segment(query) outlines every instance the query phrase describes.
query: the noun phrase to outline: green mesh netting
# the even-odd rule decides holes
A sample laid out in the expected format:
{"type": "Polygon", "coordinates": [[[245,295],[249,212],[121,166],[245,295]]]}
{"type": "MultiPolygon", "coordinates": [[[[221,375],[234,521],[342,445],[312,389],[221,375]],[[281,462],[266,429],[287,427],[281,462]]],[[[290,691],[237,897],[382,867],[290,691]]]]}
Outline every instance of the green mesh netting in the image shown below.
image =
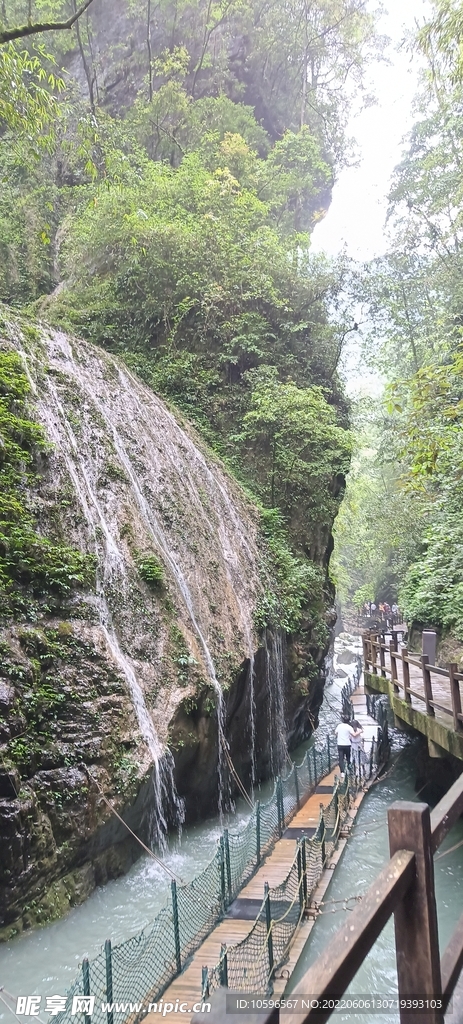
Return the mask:
{"type": "MultiPolygon", "coordinates": [[[[89,994],[96,997],[91,1024],[112,1024],[100,1005],[108,1000],[112,983],[112,1001],[144,1003],[157,1001],[190,956],[222,919],[227,908],[258,867],[263,857],[272,849],[300,802],[304,801],[337,762],[336,743],[327,735],[323,749],[311,746],[300,765],[293,765],[287,776],[276,780],[271,798],[265,803],[257,802],[244,829],[238,833],[225,830],[213,859],[200,875],[187,884],[173,886],[172,897],[152,924],[135,936],[112,948],[110,955],[103,950],[89,962],[85,962],[72,988],[68,991],[65,1011],[49,1020],[61,1024],[75,1024],[75,1016],[71,1014],[73,996],[89,994]]],[[[349,804],[349,792],[355,791],[360,782],[353,776],[338,786],[313,838],[305,841],[305,870],[302,877],[297,855],[289,876],[268,896],[275,915],[271,925],[275,966],[284,959],[301,914],[301,885],[305,900],[309,898],[320,876],[324,860],[334,847],[349,804]]],[[[264,905],[250,933],[235,953],[227,952],[228,985],[264,992],[269,985],[268,945],[264,905]]],[[[215,987],[214,979],[223,977],[224,963],[210,970],[210,986],[215,987]]],[[[133,1024],[145,1014],[135,1010],[125,1018],[127,1024],[133,1024]]],[[[371,776],[375,755],[374,747],[367,771],[371,776]]]]}
{"type": "Polygon", "coordinates": [[[336,845],[341,826],[347,815],[351,799],[355,797],[360,783],[353,772],[342,781],[336,783],[331,801],[321,812],[318,826],[313,838],[304,838],[298,842],[295,857],[287,876],[278,886],[268,889],[255,922],[248,935],[238,943],[228,947],[223,947],[219,962],[207,971],[204,981],[202,997],[205,998],[218,987],[224,985],[231,989],[264,993],[271,992],[273,974],[284,962],[305,909],[311,900],[327,859],[336,845]]]}

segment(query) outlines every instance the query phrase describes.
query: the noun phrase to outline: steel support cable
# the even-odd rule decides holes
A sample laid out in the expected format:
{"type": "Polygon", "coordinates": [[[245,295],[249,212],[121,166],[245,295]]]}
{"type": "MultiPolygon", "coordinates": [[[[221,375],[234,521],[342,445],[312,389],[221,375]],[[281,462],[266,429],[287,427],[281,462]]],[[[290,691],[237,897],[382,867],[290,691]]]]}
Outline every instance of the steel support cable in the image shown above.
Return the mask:
{"type": "Polygon", "coordinates": [[[247,792],[234,766],[229,750],[228,744],[225,737],[221,723],[218,720],[218,733],[221,745],[226,757],[230,771],[236,782],[243,796],[246,800],[251,808],[254,806],[252,801],[247,792]]]}
{"type": "MultiPolygon", "coordinates": [[[[5,999],[2,994],[3,993],[17,1005],[17,999],[2,986],[0,986],[0,1000],[5,1006],[15,1017],[19,1024],[23,1024],[20,1017],[16,1013],[14,1009],[9,1005],[5,999]]],[[[38,1024],[45,1024],[38,1016],[34,1019],[38,1021],[38,1024]]]]}
{"type": "Polygon", "coordinates": [[[133,831],[114,808],[105,795],[99,784],[88,771],[86,767],[82,766],[88,778],[97,788],[104,802],[116,817],[150,857],[169,874],[172,879],[184,885],[184,880],[173,871],[148,847],[144,843],[133,831]]]}
{"type": "Polygon", "coordinates": [[[451,847],[435,855],[434,860],[438,860],[453,852],[459,848],[463,845],[463,840],[461,840],[451,847]]]}
{"type": "Polygon", "coordinates": [[[243,796],[252,809],[254,805],[238,775],[232,761],[225,738],[222,731],[220,731],[220,737],[222,745],[230,771],[236,782],[243,796]]]}

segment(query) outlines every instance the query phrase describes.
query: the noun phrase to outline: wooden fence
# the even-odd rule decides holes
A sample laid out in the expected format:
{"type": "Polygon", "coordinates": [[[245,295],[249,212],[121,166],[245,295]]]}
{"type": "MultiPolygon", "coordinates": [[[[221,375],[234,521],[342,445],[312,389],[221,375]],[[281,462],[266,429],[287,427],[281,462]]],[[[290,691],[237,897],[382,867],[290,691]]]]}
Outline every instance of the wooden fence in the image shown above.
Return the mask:
{"type": "Polygon", "coordinates": [[[458,671],[458,664],[451,664],[448,670],[430,665],[428,656],[422,655],[411,655],[405,647],[398,648],[397,633],[391,631],[389,644],[379,634],[371,633],[363,636],[364,667],[366,671],[392,680],[394,692],[408,703],[412,703],[412,697],[424,703],[428,715],[433,716],[437,710],[453,718],[453,727],[456,732],[463,732],[463,719],[460,683],[463,679],[463,673],[458,671]],[[415,687],[422,684],[422,690],[415,687]],[[447,680],[442,686],[441,680],[447,680]],[[448,704],[442,703],[447,698],[448,704]],[[435,695],[433,689],[439,691],[435,695]]]}
{"type": "MultiPolygon", "coordinates": [[[[416,802],[394,802],[388,812],[390,859],[379,873],[363,898],[288,998],[290,1002],[298,1000],[297,1011],[272,1009],[254,1014],[233,1013],[230,996],[239,998],[240,994],[222,990],[213,996],[207,1018],[210,1024],[221,1024],[225,1021],[258,1021],[262,1024],[308,1024],[313,1021],[321,1024],[333,1014],[335,1001],[342,996],[390,917],[394,914],[400,1024],[444,1024],[444,1013],[463,966],[463,913],[442,956],[439,950],[433,855],[463,810],[463,772],[431,814],[427,804],[416,802]],[[424,1005],[422,1011],[413,1004],[420,1000],[424,1005]],[[315,1004],[303,1010],[303,1002],[315,1004]]],[[[204,1014],[194,1014],[192,1024],[204,1023],[204,1014]]],[[[378,997],[391,995],[378,992],[378,997]]]]}

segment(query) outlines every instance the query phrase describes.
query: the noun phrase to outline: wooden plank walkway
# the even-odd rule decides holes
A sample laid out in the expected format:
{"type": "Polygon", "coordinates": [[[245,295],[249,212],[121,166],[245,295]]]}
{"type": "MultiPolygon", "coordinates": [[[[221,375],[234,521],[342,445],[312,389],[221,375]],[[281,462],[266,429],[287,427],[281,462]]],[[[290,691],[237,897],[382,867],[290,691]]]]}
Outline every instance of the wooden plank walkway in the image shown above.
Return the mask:
{"type": "MultiPolygon", "coordinates": [[[[445,671],[435,667],[429,666],[432,690],[435,717],[442,721],[447,727],[452,727],[452,713],[450,686],[450,679],[445,671]]],[[[426,710],[426,695],[422,669],[420,665],[409,662],[408,666],[409,674],[409,686],[408,690],[411,698],[410,702],[413,707],[423,712],[426,710]]],[[[396,659],[398,682],[404,693],[404,670],[401,658],[396,659]]],[[[391,675],[391,662],[390,651],[386,650],[385,655],[386,670],[391,675]]],[[[410,656],[419,663],[419,655],[410,656]]],[[[399,652],[403,646],[399,645],[399,652]]]]}
{"type": "MultiPolygon", "coordinates": [[[[303,834],[312,835],[318,824],[321,805],[326,806],[331,800],[335,774],[340,773],[337,765],[321,782],[292,819],[283,836],[262,863],[255,875],[241,890],[239,896],[230,907],[225,918],[204,941],[182,973],[169,986],[163,994],[163,1002],[175,1004],[177,1000],[191,1006],[201,998],[202,976],[202,965],[212,967],[219,961],[223,942],[229,946],[242,940],[250,933],[264,896],[264,883],[268,882],[271,887],[279,885],[287,875],[294,861],[298,837],[303,834]],[[246,904],[252,913],[246,918],[246,904]]],[[[275,981],[275,994],[282,994],[313,925],[316,914],[315,904],[323,898],[347,842],[346,835],[362,801],[366,789],[359,792],[349,812],[349,822],[336,849],[326,865],[312,899],[313,911],[309,917],[303,919],[295,935],[287,962],[275,981]]],[[[366,752],[369,753],[372,738],[377,736],[378,725],[368,716],[363,685],[359,686],[352,696],[356,717],[364,727],[366,752]]],[[[168,1014],[169,1021],[178,1024],[189,1024],[192,1014],[173,1011],[168,1014]]],[[[159,1019],[159,1013],[150,1013],[144,1019],[144,1024],[155,1024],[159,1019]]]]}
{"type": "Polygon", "coordinates": [[[373,635],[368,638],[364,635],[364,654],[366,681],[369,688],[389,695],[391,706],[398,719],[427,736],[431,755],[440,757],[443,750],[463,760],[463,722],[461,688],[463,673],[457,670],[457,666],[451,666],[448,670],[429,664],[427,659],[408,651],[402,643],[395,652],[389,640],[382,641],[380,637],[373,635]]]}

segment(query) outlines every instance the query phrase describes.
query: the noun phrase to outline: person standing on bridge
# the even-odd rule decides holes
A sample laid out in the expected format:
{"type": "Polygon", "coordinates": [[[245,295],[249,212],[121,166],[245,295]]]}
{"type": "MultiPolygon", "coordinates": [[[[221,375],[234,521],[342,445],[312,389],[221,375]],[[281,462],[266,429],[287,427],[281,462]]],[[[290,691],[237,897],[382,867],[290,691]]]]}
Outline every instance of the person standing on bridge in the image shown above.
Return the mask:
{"type": "Polygon", "coordinates": [[[357,770],[357,774],[360,779],[361,769],[363,765],[363,760],[362,756],[364,752],[363,741],[363,729],[360,723],[355,718],[349,723],[354,733],[351,737],[351,751],[352,761],[357,770]]]}
{"type": "Polygon", "coordinates": [[[351,750],[351,738],[355,735],[355,731],[351,726],[349,716],[342,714],[342,719],[335,729],[337,740],[339,765],[342,775],[345,769],[345,763],[350,764],[351,750]]]}

